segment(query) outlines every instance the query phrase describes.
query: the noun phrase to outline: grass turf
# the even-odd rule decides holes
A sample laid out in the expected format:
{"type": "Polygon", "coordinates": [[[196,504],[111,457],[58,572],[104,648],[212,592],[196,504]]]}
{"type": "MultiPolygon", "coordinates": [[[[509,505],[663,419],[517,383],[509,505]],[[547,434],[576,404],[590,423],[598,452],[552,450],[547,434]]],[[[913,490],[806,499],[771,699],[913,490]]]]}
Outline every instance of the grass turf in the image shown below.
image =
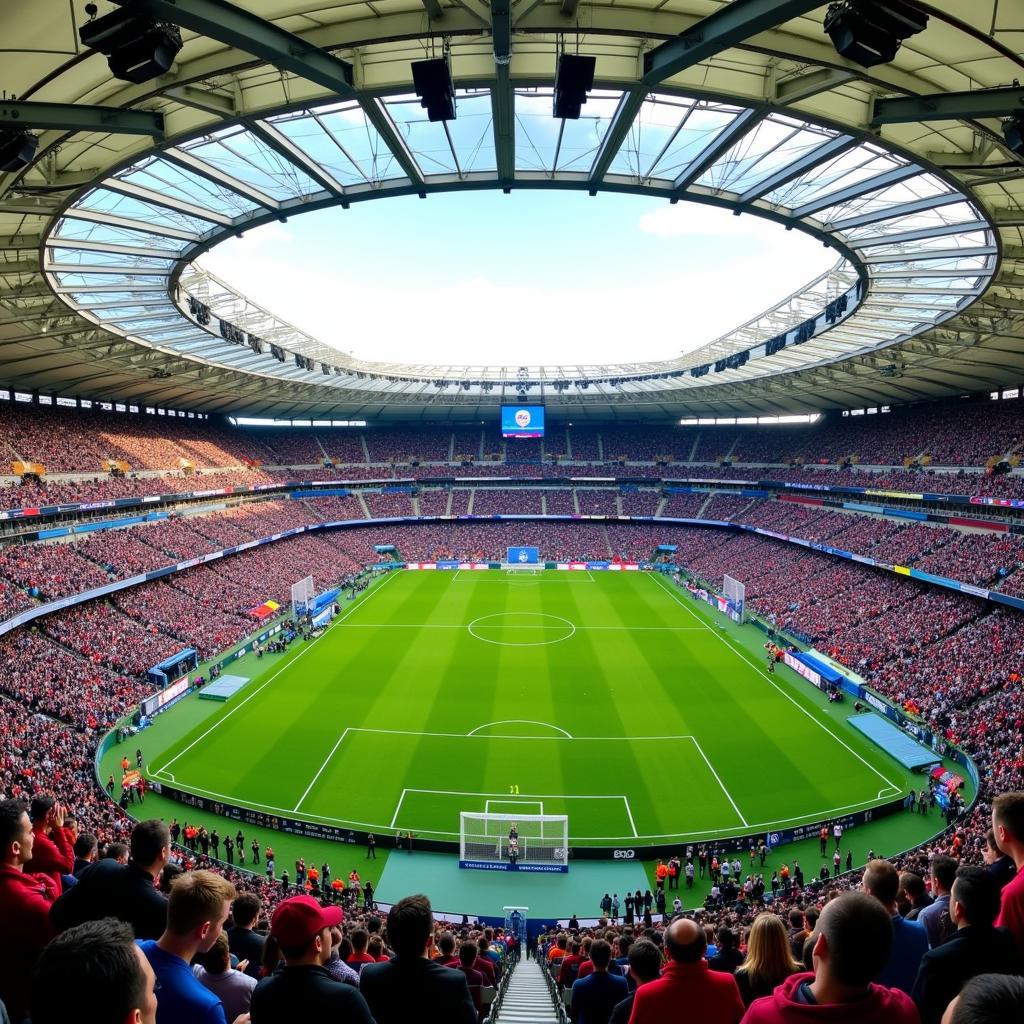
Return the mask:
{"type": "Polygon", "coordinates": [[[748,635],[658,577],[640,573],[545,573],[539,576],[405,571],[387,578],[339,619],[321,639],[277,660],[264,659],[249,686],[162,750],[146,739],[150,771],[164,769],[179,786],[260,809],[386,833],[397,828],[430,837],[455,838],[460,810],[495,810],[506,813],[567,813],[572,843],[606,844],[689,840],[770,829],[878,803],[908,788],[915,778],[844,723],[849,706],[826,707],[823,696],[785,670],[770,678],[748,635]]]}

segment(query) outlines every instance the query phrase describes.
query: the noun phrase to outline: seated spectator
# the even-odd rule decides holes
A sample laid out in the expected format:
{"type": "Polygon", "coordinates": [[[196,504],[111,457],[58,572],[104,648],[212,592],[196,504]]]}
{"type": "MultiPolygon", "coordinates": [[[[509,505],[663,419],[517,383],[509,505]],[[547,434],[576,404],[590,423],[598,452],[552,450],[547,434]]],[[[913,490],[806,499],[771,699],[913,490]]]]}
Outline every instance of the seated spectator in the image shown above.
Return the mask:
{"type": "Polygon", "coordinates": [[[339,906],[322,906],[310,896],[294,896],[280,903],[271,917],[271,937],[284,958],[284,966],[260,981],[253,993],[251,1006],[252,1020],[261,1024],[290,1024],[295,1021],[336,1021],[354,1024],[373,1024],[365,999],[353,986],[336,980],[324,967],[331,957],[333,941],[332,930],[341,924],[343,912],[339,906]]]}
{"type": "Polygon", "coordinates": [[[772,995],[754,1001],[744,1018],[744,1024],[810,1024],[814,1021],[847,1021],[859,1024],[917,1024],[919,1018],[914,1004],[906,993],[871,983],[888,961],[892,939],[892,927],[889,913],[876,898],[864,893],[850,892],[827,903],[818,922],[813,952],[814,974],[796,973],[780,985],[772,995]]]}
{"type": "Polygon", "coordinates": [[[464,975],[429,960],[429,950],[433,942],[433,917],[430,902],[424,894],[403,898],[390,909],[387,921],[388,941],[397,956],[389,962],[365,965],[360,974],[360,990],[365,997],[376,1024],[405,1024],[420,1017],[425,1007],[430,1007],[432,1017],[450,1024],[475,1024],[477,1016],[464,975]]]}
{"type": "Polygon", "coordinates": [[[459,947],[457,960],[453,964],[447,965],[459,970],[465,975],[472,1001],[479,1017],[481,1017],[483,1009],[482,994],[484,986],[484,976],[473,967],[478,956],[478,947],[473,942],[463,942],[459,947]]]}
{"type": "Polygon", "coordinates": [[[590,958],[593,968],[590,974],[574,983],[571,991],[570,1018],[578,1024],[607,1024],[615,1006],[629,995],[628,985],[623,977],[609,974],[608,967],[611,957],[611,946],[605,939],[597,939],[591,944],[590,958]]]}
{"type": "Polygon", "coordinates": [[[1016,867],[1016,876],[1002,889],[1000,913],[995,925],[1007,928],[1013,936],[1020,956],[1024,958],[1024,791],[1000,794],[992,802],[992,825],[998,847],[1012,859],[1016,867]]]}
{"type": "Polygon", "coordinates": [[[971,979],[957,997],[951,1002],[942,1019],[942,1024],[1005,1024],[1010,1021],[1023,1019],[1024,1013],[1024,981],[1021,977],[992,974],[984,974],[971,979]]]}
{"type": "Polygon", "coordinates": [[[735,979],[729,973],[710,971],[704,956],[707,946],[703,929],[690,918],[676,918],[665,931],[664,938],[669,961],[660,978],[636,989],[630,1024],[661,1024],[666,1021],[692,1021],[696,1024],[737,1024],[743,1015],[744,1008],[735,979]]]}
{"type": "Polygon", "coordinates": [[[259,979],[259,967],[262,960],[265,937],[254,930],[260,913],[261,905],[259,898],[251,893],[243,893],[235,901],[232,907],[233,926],[227,931],[230,952],[243,961],[249,962],[243,971],[253,979],[259,979]]]}
{"type": "Polygon", "coordinates": [[[237,971],[231,967],[231,954],[227,932],[221,932],[212,948],[206,953],[201,955],[192,969],[195,976],[202,984],[221,1000],[226,1018],[232,1020],[249,1012],[252,993],[258,981],[244,972],[250,965],[247,960],[240,960],[237,971]]]}
{"type": "Polygon", "coordinates": [[[28,1013],[28,979],[43,948],[54,934],[49,920],[50,907],[59,894],[59,888],[48,875],[35,875],[25,872],[25,865],[31,861],[35,836],[24,804],[18,800],[0,801],[0,932],[0,1004],[5,1006],[13,1022],[21,1021],[28,1013]]]}
{"type": "Polygon", "coordinates": [[[167,923],[167,900],[154,886],[169,859],[171,842],[168,827],[163,821],[152,819],[135,824],[130,841],[131,863],[123,864],[107,857],[82,870],[76,885],[67,891],[54,905],[51,915],[55,928],[61,931],[79,924],[106,916],[113,916],[132,925],[138,939],[154,939],[163,934],[167,923]]]}
{"type": "Polygon", "coordinates": [[[74,855],[72,830],[65,827],[65,809],[51,794],[36,796],[31,802],[29,810],[34,836],[32,860],[25,867],[26,871],[36,874],[47,874],[60,890],[61,886],[61,876],[72,873],[74,865],[74,855]]]}
{"type": "Polygon", "coordinates": [[[743,955],[736,947],[736,936],[732,929],[727,926],[722,926],[717,933],[717,953],[707,961],[711,970],[733,974],[744,961],[743,955]]]}
{"type": "Polygon", "coordinates": [[[130,926],[113,918],[106,918],[69,929],[49,943],[38,960],[30,986],[31,1017],[34,1024],[67,1024],[71,1021],[83,1021],[89,1024],[155,1024],[157,1008],[155,989],[156,979],[151,966],[134,940],[130,926]]]}
{"type": "Polygon", "coordinates": [[[891,917],[893,933],[889,956],[883,968],[874,979],[879,985],[897,988],[909,995],[912,991],[921,961],[928,949],[927,937],[922,924],[902,919],[896,909],[896,899],[901,879],[894,866],[885,860],[875,859],[869,863],[862,880],[862,888],[884,907],[891,917]]]}
{"type": "Polygon", "coordinates": [[[635,991],[644,985],[657,979],[660,975],[662,959],[660,950],[650,939],[643,939],[628,944],[628,958],[629,982],[634,988],[627,997],[615,1006],[608,1024],[627,1024],[631,1016],[635,998],[635,991]]]}
{"type": "Polygon", "coordinates": [[[999,910],[999,890],[995,878],[982,867],[961,867],[957,872],[952,888],[950,913],[957,929],[956,933],[942,945],[929,951],[923,958],[912,994],[921,1014],[922,1024],[939,1024],[945,1009],[969,979],[980,974],[1017,974],[1023,965],[1018,962],[1013,939],[1007,931],[992,927],[999,910]]]}
{"type": "Polygon", "coordinates": [[[940,945],[956,931],[955,926],[951,920],[950,909],[950,894],[957,869],[957,862],[951,857],[939,854],[932,859],[930,869],[931,891],[933,895],[933,903],[918,914],[918,922],[923,925],[928,938],[929,947],[933,949],[940,945]]]}
{"type": "Polygon", "coordinates": [[[213,872],[200,870],[180,875],[173,883],[167,907],[167,926],[158,940],[140,940],[139,945],[156,974],[158,999],[157,1024],[227,1024],[222,1001],[193,975],[190,965],[197,954],[209,952],[221,933],[236,894],[234,885],[213,872]]]}
{"type": "MultiPolygon", "coordinates": [[[[748,938],[746,959],[735,972],[736,981],[745,1006],[749,1007],[754,1000],[769,995],[790,976],[802,970],[802,964],[793,957],[790,935],[781,919],[774,914],[765,912],[758,915],[751,928],[748,938]]],[[[803,914],[797,911],[790,914],[790,921],[794,920],[793,913],[799,914],[802,934],[803,914]]],[[[801,951],[804,939],[800,939],[801,951]]]]}

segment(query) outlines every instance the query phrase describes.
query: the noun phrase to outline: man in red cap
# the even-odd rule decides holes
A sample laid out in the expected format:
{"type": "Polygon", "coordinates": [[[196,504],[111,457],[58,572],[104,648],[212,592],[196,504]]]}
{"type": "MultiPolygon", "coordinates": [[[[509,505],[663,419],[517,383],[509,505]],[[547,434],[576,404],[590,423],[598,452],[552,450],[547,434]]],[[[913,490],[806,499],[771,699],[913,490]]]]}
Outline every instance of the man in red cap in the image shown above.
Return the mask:
{"type": "Polygon", "coordinates": [[[271,936],[278,944],[286,966],[260,981],[253,992],[250,1009],[252,1024],[292,1024],[296,1021],[331,1021],[340,1024],[374,1024],[367,1003],[358,990],[334,979],[324,966],[331,957],[331,928],[339,926],[343,918],[342,908],[335,906],[322,907],[313,897],[301,895],[283,901],[274,911],[271,921],[271,936]]]}

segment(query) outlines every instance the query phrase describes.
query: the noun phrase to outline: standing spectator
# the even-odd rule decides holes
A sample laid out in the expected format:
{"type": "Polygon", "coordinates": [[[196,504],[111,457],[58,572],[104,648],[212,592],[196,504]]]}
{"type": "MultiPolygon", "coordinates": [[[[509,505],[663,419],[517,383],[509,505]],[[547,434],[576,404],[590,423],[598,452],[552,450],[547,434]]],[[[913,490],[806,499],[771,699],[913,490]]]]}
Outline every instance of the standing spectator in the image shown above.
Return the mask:
{"type": "Polygon", "coordinates": [[[688,1019],[701,1024],[737,1024],[743,1015],[744,1007],[734,978],[730,975],[710,970],[704,958],[706,943],[704,930],[691,919],[678,917],[664,932],[665,946],[670,959],[660,978],[636,990],[630,1024],[651,1024],[688,1019]]]}
{"type": "Polygon", "coordinates": [[[654,943],[647,939],[643,939],[629,945],[628,959],[629,975],[634,990],[613,1009],[609,1024],[628,1024],[633,1008],[636,990],[659,977],[661,966],[661,951],[654,943]]]}
{"type": "Polygon", "coordinates": [[[134,941],[131,928],[113,917],[73,927],[50,942],[39,958],[31,983],[30,996],[31,1016],[34,1024],[67,1024],[73,1020],[115,1024],[155,1024],[157,1005],[155,990],[156,978],[148,961],[134,941]]]}
{"type": "Polygon", "coordinates": [[[957,868],[957,862],[951,857],[937,854],[932,860],[930,868],[931,888],[933,896],[933,903],[918,914],[918,922],[923,925],[928,938],[929,948],[935,948],[943,943],[956,929],[950,918],[950,894],[957,868]]]}
{"type": "MultiPolygon", "coordinates": [[[[258,979],[241,970],[231,968],[231,955],[227,933],[221,932],[212,948],[199,958],[200,962],[192,968],[196,978],[222,1001],[225,1017],[230,1021],[249,1012],[252,994],[258,979]]],[[[238,967],[247,969],[251,965],[242,959],[238,967]]]]}
{"type": "Polygon", "coordinates": [[[91,865],[81,872],[78,883],[66,892],[54,905],[51,916],[55,927],[59,930],[112,915],[132,925],[137,939],[156,939],[164,932],[167,921],[167,900],[154,886],[170,857],[170,834],[167,825],[161,820],[152,819],[135,824],[130,841],[132,860],[128,865],[106,858],[91,865]]]}
{"type": "Polygon", "coordinates": [[[1001,851],[995,839],[993,830],[989,828],[986,833],[984,844],[982,848],[982,857],[987,869],[996,879],[1000,891],[1015,875],[1016,869],[1012,859],[1001,851]]]}
{"type": "Polygon", "coordinates": [[[258,897],[249,893],[242,893],[234,902],[232,908],[233,926],[226,932],[230,951],[243,961],[249,961],[244,972],[254,979],[259,979],[259,967],[262,962],[265,937],[254,930],[259,916],[261,905],[258,897]]]}
{"type": "Polygon", "coordinates": [[[48,875],[34,875],[24,872],[25,865],[31,861],[35,836],[23,802],[16,800],[0,801],[0,942],[0,1004],[5,1005],[14,1022],[21,1021],[28,1013],[28,980],[37,958],[53,934],[49,919],[50,908],[60,889],[48,875]]]}
{"type": "Polygon", "coordinates": [[[451,964],[445,964],[459,970],[465,975],[471,998],[479,1018],[482,1011],[482,991],[484,987],[484,975],[473,967],[478,957],[478,950],[475,944],[471,942],[464,942],[459,946],[458,957],[451,964]]]}
{"type": "Polygon", "coordinates": [[[998,847],[1014,861],[1017,875],[1002,889],[1000,913],[995,925],[1006,927],[1014,937],[1020,957],[1024,957],[1024,791],[1000,794],[993,800],[992,825],[998,847]]]}
{"type": "Polygon", "coordinates": [[[253,1024],[291,1024],[295,1022],[337,1021],[346,1024],[373,1024],[365,999],[353,986],[336,980],[324,967],[332,955],[332,930],[341,924],[343,914],[340,907],[322,906],[310,896],[298,895],[279,904],[271,919],[271,938],[279,947],[286,966],[259,982],[252,996],[251,1011],[253,1024]]]}
{"type": "Polygon", "coordinates": [[[72,874],[74,866],[74,837],[71,830],[65,826],[65,808],[51,795],[39,795],[31,801],[29,813],[35,838],[33,845],[32,861],[25,865],[26,871],[35,874],[47,874],[61,891],[61,876],[72,874]]]}
{"type": "Polygon", "coordinates": [[[588,976],[575,982],[572,987],[569,1015],[576,1024],[607,1024],[616,1005],[629,995],[628,985],[623,977],[610,974],[608,970],[612,950],[610,944],[603,939],[597,939],[591,944],[590,957],[594,969],[588,976]]]}
{"type": "Polygon", "coordinates": [[[475,1024],[477,1017],[464,975],[429,960],[429,951],[433,941],[433,917],[430,902],[424,894],[403,898],[390,909],[387,921],[388,940],[396,955],[392,961],[366,965],[360,976],[360,990],[365,997],[376,1024],[405,1024],[420,1017],[424,1008],[429,1007],[433,1018],[451,1024],[475,1024]]]}
{"type": "MultiPolygon", "coordinates": [[[[768,912],[758,915],[751,928],[748,940],[747,957],[735,975],[740,994],[745,1006],[749,1007],[754,1000],[770,994],[789,977],[802,970],[802,964],[794,957],[791,936],[778,916],[768,912]]],[[[800,914],[800,934],[805,934],[802,926],[804,917],[800,914]]]]}
{"type": "Polygon", "coordinates": [[[931,905],[932,899],[928,893],[921,876],[911,871],[905,871],[900,874],[900,900],[908,905],[910,909],[906,911],[904,915],[908,920],[916,921],[922,910],[931,905]]]}
{"type": "Polygon", "coordinates": [[[98,853],[98,841],[96,836],[88,832],[77,835],[74,845],[74,854],[75,858],[72,873],[77,879],[88,866],[96,861],[98,853]]]}
{"type": "Polygon", "coordinates": [[[969,981],[950,1005],[942,1019],[944,1024],[1004,1024],[1009,1021],[1021,1019],[1024,1014],[1024,978],[993,974],[983,974],[969,981]]]}
{"type": "Polygon", "coordinates": [[[374,833],[368,833],[366,841],[367,846],[366,857],[365,859],[376,859],[376,855],[375,851],[376,845],[376,839],[374,833]]]}
{"type": "Polygon", "coordinates": [[[912,991],[921,961],[928,949],[927,936],[921,923],[904,920],[897,912],[896,901],[899,885],[899,876],[895,868],[887,860],[875,859],[869,863],[862,880],[862,888],[880,903],[890,915],[893,933],[889,955],[884,967],[874,979],[881,986],[898,988],[909,995],[912,991]]]}
{"type": "Polygon", "coordinates": [[[949,940],[924,955],[912,994],[921,1014],[922,1024],[940,1024],[944,1010],[969,979],[979,974],[1017,974],[1020,970],[1012,937],[1006,931],[994,928],[993,923],[999,910],[999,889],[995,878],[983,867],[960,867],[952,886],[950,913],[958,930],[949,940]]]}
{"type": "Polygon", "coordinates": [[[845,893],[827,903],[819,919],[813,949],[814,974],[795,974],[779,985],[773,994],[755,1001],[744,1018],[744,1024],[810,1024],[816,1021],[847,1021],[859,1024],[918,1024],[918,1013],[906,993],[871,983],[888,961],[892,934],[890,916],[877,899],[864,893],[845,893]]]}
{"type": "Polygon", "coordinates": [[[711,970],[733,974],[744,961],[744,957],[737,947],[737,938],[732,929],[727,926],[721,926],[717,932],[717,952],[714,957],[709,959],[708,964],[711,970]]]}
{"type": "Polygon", "coordinates": [[[167,925],[159,940],[143,940],[138,944],[154,969],[158,985],[157,1024],[227,1024],[221,1000],[194,976],[189,965],[197,954],[209,952],[221,933],[236,894],[234,886],[224,878],[209,871],[201,870],[183,874],[174,880],[168,902],[167,925]]]}

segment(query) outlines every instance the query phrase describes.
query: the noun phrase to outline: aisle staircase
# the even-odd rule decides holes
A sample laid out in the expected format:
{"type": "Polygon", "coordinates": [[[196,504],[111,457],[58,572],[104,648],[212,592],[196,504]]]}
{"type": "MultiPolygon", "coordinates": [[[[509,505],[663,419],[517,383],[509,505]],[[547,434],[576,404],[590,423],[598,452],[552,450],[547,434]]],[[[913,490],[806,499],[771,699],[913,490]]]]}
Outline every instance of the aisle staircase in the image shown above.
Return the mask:
{"type": "Polygon", "coordinates": [[[548,983],[540,964],[535,959],[520,959],[513,969],[496,1014],[492,1018],[494,1024],[556,1024],[563,1019],[554,1003],[548,983]]]}

